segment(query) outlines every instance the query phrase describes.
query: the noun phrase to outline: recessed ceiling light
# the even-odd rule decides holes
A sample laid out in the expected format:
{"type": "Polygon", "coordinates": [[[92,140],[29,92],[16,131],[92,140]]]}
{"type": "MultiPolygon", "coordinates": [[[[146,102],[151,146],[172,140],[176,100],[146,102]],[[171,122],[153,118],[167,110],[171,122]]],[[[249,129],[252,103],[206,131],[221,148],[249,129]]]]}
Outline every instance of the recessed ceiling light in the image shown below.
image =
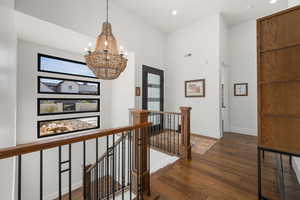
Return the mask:
{"type": "Polygon", "coordinates": [[[172,13],[173,16],[175,16],[179,13],[178,12],[177,10],[173,10],[172,13]]]}
{"type": "Polygon", "coordinates": [[[253,6],[249,5],[248,4],[247,9],[251,9],[252,7],[253,6]]]}
{"type": "Polygon", "coordinates": [[[270,4],[275,4],[277,1],[278,0],[270,0],[270,4]]]}

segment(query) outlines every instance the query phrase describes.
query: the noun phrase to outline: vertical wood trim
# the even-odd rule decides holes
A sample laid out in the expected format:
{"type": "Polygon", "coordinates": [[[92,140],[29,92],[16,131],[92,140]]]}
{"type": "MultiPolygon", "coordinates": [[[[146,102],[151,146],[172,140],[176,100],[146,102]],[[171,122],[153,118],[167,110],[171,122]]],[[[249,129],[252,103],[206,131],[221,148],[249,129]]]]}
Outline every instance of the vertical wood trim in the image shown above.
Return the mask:
{"type": "Polygon", "coordinates": [[[257,25],[256,23],[257,31],[257,113],[258,125],[257,123],[258,129],[258,145],[260,145],[262,141],[261,130],[261,93],[260,84],[259,84],[261,80],[260,63],[260,53],[261,49],[260,32],[260,22],[261,21],[257,20],[257,25]]]}

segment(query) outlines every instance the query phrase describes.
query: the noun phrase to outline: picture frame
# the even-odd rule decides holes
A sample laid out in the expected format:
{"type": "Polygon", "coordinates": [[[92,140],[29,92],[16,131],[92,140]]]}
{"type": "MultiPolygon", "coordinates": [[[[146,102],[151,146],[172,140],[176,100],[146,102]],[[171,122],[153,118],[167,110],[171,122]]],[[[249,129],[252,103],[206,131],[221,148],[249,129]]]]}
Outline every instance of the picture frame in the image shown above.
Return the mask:
{"type": "Polygon", "coordinates": [[[140,87],[136,87],[135,94],[136,92],[136,96],[141,96],[141,88],[140,87]]]}
{"type": "Polygon", "coordinates": [[[197,80],[193,80],[185,81],[185,97],[202,97],[202,98],[206,96],[205,91],[205,79],[199,79],[197,80]]]}
{"type": "Polygon", "coordinates": [[[237,83],[235,84],[234,85],[234,96],[248,96],[248,83],[237,83]]]}
{"type": "Polygon", "coordinates": [[[38,98],[37,101],[37,106],[38,116],[53,115],[71,114],[84,113],[100,112],[100,99],[80,98],[38,98]]]}
{"type": "Polygon", "coordinates": [[[100,82],[88,81],[74,79],[56,78],[54,77],[38,76],[37,85],[39,95],[40,94],[54,94],[75,95],[86,95],[99,96],[100,94],[100,82]],[[77,85],[82,85],[84,84],[89,86],[93,86],[93,88],[90,92],[85,86],[84,91],[81,91],[80,87],[77,88],[73,86],[77,85]],[[63,89],[58,87],[62,87],[61,83],[63,82],[67,82],[68,84],[68,85],[64,85],[63,89]],[[73,87],[71,89],[69,88],[69,84],[73,87]],[[49,87],[47,83],[51,83],[49,85],[49,87]]]}
{"type": "Polygon", "coordinates": [[[100,117],[101,116],[98,115],[94,116],[89,116],[83,117],[69,118],[55,119],[38,121],[37,126],[37,137],[40,138],[50,137],[55,136],[84,131],[95,129],[99,129],[100,127],[100,117]]]}

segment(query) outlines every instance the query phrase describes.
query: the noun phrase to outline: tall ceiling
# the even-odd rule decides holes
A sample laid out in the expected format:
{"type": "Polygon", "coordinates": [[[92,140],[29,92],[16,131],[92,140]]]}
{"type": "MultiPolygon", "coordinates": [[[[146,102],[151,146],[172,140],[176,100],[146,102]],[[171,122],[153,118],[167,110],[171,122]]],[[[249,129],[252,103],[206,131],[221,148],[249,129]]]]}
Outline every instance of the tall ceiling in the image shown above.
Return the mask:
{"type": "Polygon", "coordinates": [[[279,0],[274,4],[269,3],[270,0],[110,0],[113,2],[143,18],[147,22],[155,26],[165,32],[171,32],[190,24],[206,16],[218,13],[218,12],[222,14],[230,25],[239,23],[246,20],[258,18],[278,11],[287,8],[288,0],[279,0]],[[174,17],[171,13],[173,9],[178,10],[178,14],[174,17]]]}

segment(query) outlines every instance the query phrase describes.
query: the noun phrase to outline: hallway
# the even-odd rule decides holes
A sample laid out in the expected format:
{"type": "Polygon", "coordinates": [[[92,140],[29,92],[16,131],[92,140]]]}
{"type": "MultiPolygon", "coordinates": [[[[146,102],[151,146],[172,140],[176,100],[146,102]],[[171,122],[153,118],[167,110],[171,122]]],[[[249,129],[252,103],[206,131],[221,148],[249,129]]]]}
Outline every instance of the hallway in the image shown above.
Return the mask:
{"type": "MultiPolygon", "coordinates": [[[[201,155],[193,153],[191,162],[178,160],[175,164],[174,164],[157,172],[151,176],[151,188],[160,194],[162,200],[188,199],[203,200],[253,200],[257,199],[256,192],[257,186],[256,150],[256,137],[230,133],[226,133],[224,138],[216,144],[205,154],[201,155]]],[[[263,185],[263,194],[274,200],[280,199],[277,191],[276,180],[275,160],[273,155],[266,153],[263,172],[264,176],[263,185]]],[[[293,181],[294,176],[290,175],[289,165],[286,158],[284,164],[286,172],[285,176],[287,185],[293,181]]]]}

